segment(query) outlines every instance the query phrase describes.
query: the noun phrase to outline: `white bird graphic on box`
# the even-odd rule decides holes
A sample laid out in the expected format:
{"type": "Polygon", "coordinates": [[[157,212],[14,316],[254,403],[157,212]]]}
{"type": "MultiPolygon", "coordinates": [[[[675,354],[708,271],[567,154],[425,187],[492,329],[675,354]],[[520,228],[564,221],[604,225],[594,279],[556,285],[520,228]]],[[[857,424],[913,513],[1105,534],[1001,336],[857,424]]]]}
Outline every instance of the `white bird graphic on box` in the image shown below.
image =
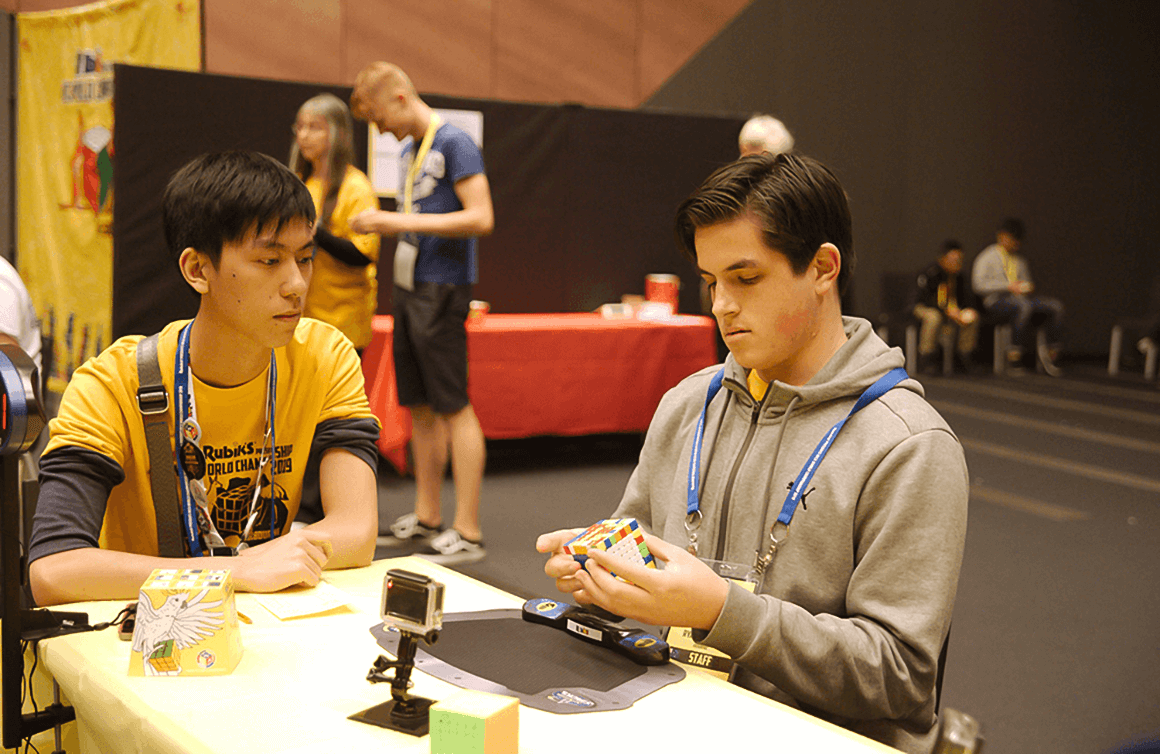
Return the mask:
{"type": "Polygon", "coordinates": [[[179,663],[151,662],[150,655],[170,641],[174,651],[193,646],[203,639],[211,636],[223,626],[224,620],[220,608],[222,600],[202,603],[209,590],[204,589],[190,600],[188,593],[171,594],[160,607],[154,608],[148,599],[139,599],[132,647],[133,651],[142,653],[144,675],[178,675],[181,671],[179,663]]]}

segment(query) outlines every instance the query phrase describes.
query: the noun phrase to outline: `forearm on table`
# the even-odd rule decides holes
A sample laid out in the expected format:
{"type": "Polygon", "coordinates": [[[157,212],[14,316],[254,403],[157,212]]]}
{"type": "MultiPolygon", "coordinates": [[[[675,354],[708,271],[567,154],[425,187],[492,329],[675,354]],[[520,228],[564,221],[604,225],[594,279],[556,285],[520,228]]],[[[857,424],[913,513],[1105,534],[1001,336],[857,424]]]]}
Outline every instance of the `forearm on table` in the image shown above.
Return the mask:
{"type": "MultiPolygon", "coordinates": [[[[35,602],[39,607],[72,602],[114,599],[137,599],[140,588],[155,568],[189,568],[193,559],[185,558],[164,558],[90,547],[84,547],[48,555],[33,562],[29,567],[30,584],[35,602]]],[[[230,558],[200,558],[195,562],[198,568],[231,569],[235,561],[230,558]]]]}
{"type": "Polygon", "coordinates": [[[715,627],[707,634],[694,633],[697,639],[730,655],[738,664],[767,681],[800,702],[849,719],[899,718],[923,703],[935,685],[937,650],[931,655],[908,645],[876,621],[859,615],[845,618],[824,614],[813,615],[800,606],[766,595],[755,595],[731,583],[729,595],[715,627]]]}

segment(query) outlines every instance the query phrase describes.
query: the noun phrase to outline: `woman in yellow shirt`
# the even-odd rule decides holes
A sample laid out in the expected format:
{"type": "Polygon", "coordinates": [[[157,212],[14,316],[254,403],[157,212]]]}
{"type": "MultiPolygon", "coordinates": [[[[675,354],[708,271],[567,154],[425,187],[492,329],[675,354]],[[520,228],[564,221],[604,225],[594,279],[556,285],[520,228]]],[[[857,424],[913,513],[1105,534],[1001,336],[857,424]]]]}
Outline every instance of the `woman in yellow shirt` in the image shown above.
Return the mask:
{"type": "Polygon", "coordinates": [[[377,308],[377,265],[381,238],[376,234],[357,234],[350,229],[349,220],[367,209],[379,209],[377,195],[366,175],[353,166],[353,127],[350,113],[345,103],[333,94],[324,93],[307,100],[300,108],[293,126],[294,140],[290,154],[289,166],[305,183],[314,201],[317,214],[315,241],[322,253],[315,256],[313,277],[305,305],[305,315],[332,324],[344,333],[361,353],[371,339],[371,320],[377,308]]]}

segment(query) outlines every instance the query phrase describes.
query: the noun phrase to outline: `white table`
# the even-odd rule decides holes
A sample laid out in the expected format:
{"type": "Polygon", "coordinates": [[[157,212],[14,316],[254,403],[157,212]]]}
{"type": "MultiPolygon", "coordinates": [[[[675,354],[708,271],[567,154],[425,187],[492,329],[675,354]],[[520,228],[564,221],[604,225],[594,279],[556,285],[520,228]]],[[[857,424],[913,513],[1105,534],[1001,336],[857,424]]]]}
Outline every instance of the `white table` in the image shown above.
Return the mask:
{"type": "MultiPolygon", "coordinates": [[[[147,678],[127,676],[130,643],[118,640],[113,629],[46,640],[40,644],[41,660],[76,710],[80,749],[85,752],[144,752],[302,754],[324,752],[429,752],[429,737],[418,738],[346,719],[350,715],[391,698],[389,684],[370,684],[364,679],[372,662],[382,651],[368,630],[377,623],[383,574],[392,567],[426,574],[446,584],[445,613],[521,607],[521,599],[419,558],[400,558],[375,562],[367,568],[325,572],[325,581],[350,595],[353,606],[319,616],[280,621],[248,594],[237,594],[237,608],[253,621],[240,625],[245,655],[232,675],[215,677],[147,678]]],[[[888,752],[892,749],[725,682],[690,667],[685,678],[637,701],[629,710],[559,715],[522,707],[520,711],[520,753],[558,754],[585,748],[621,752],[694,752],[760,750],[787,752],[888,752]]],[[[418,670],[412,674],[415,694],[439,700],[457,689],[418,670]]],[[[92,623],[113,618],[124,602],[80,603],[63,609],[88,611],[92,623]]]]}

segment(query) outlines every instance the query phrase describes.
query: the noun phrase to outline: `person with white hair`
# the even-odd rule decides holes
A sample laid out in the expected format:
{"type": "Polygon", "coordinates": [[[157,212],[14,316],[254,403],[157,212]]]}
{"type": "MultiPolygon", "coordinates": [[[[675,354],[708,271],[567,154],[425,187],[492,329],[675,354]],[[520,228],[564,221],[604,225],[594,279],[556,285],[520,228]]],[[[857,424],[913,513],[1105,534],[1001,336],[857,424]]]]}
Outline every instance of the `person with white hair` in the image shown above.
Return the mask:
{"type": "Polygon", "coordinates": [[[6,259],[0,256],[0,343],[10,343],[18,346],[32,358],[38,369],[41,369],[41,341],[40,324],[28,292],[16,268],[6,259]]]}
{"type": "Polygon", "coordinates": [[[783,123],[771,115],[760,114],[752,117],[743,126],[739,135],[739,143],[740,155],[744,156],[766,152],[775,155],[792,151],[794,144],[793,137],[783,123]]]}

